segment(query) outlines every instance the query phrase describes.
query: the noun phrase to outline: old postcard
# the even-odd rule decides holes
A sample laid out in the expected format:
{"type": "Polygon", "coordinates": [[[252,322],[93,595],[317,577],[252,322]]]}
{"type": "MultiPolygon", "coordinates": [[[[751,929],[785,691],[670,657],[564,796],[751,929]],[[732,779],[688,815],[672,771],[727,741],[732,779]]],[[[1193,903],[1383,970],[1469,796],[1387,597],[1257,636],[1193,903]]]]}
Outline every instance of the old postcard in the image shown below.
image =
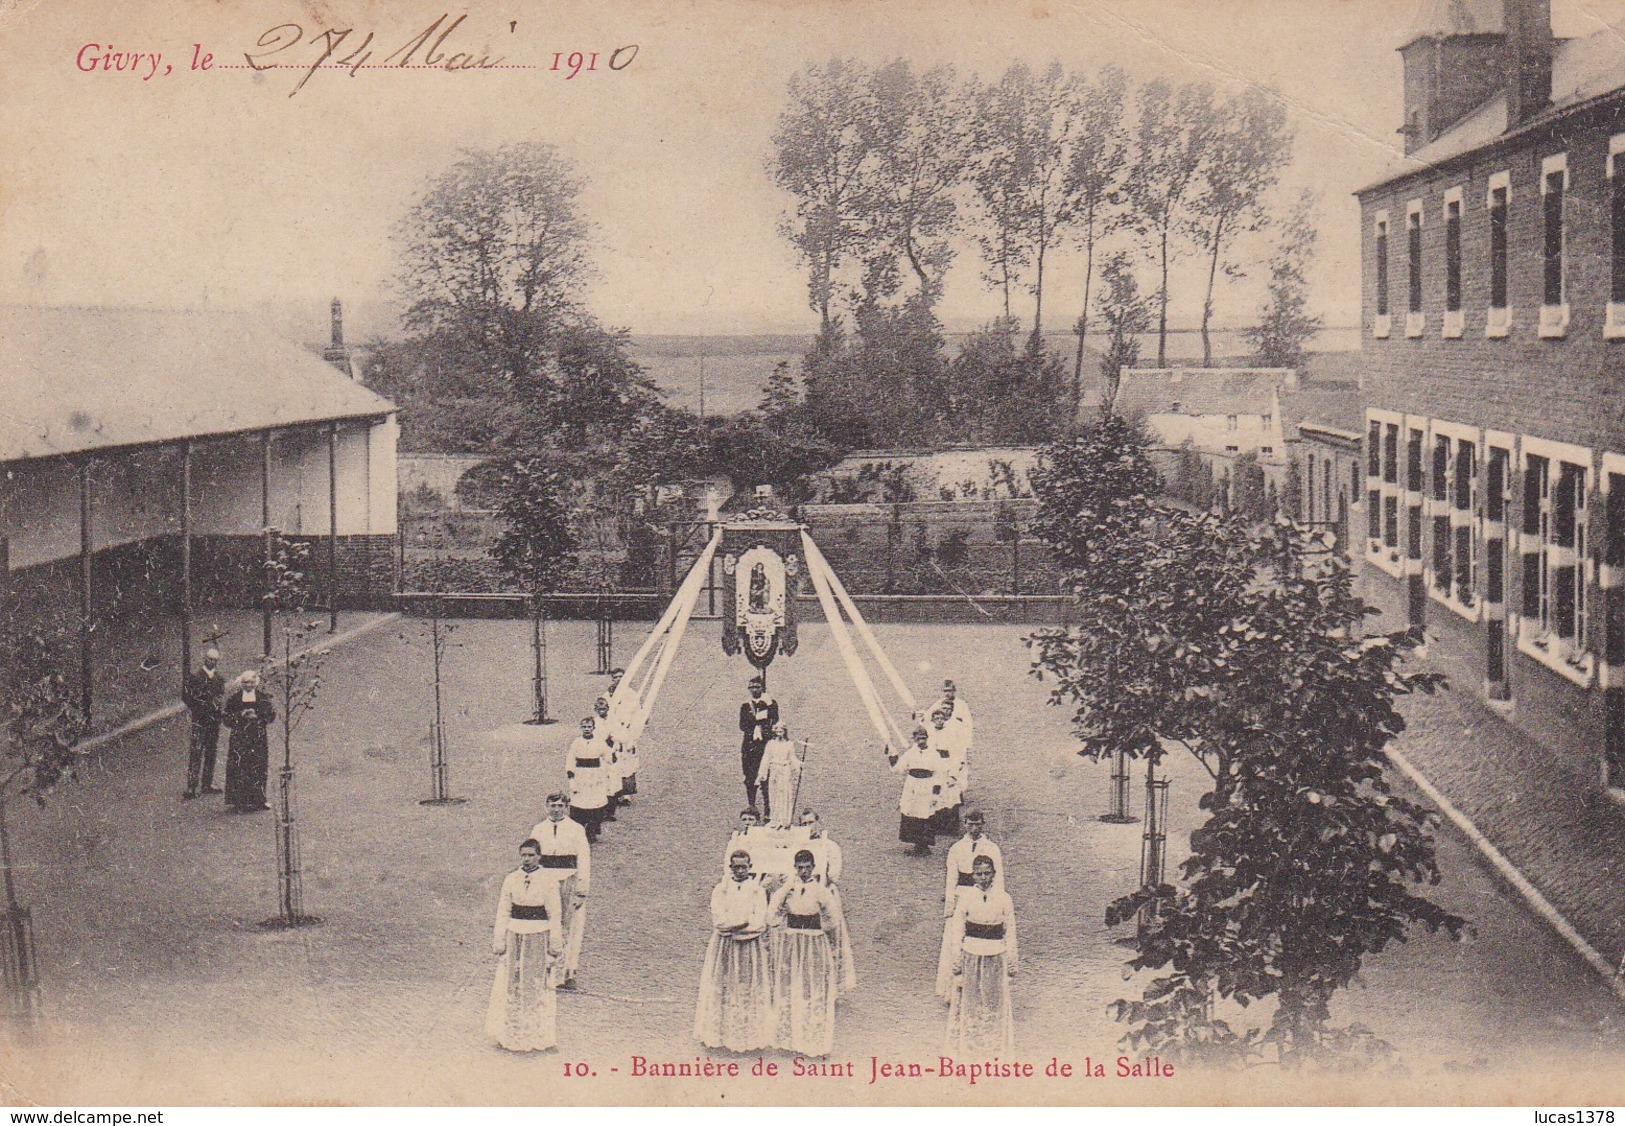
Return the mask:
{"type": "Polygon", "coordinates": [[[1597,1108],[1625,1100],[1625,0],[485,0],[465,8],[415,0],[0,0],[0,813],[5,1021],[0,1097],[8,1106],[1521,1104],[1597,1108]]]}

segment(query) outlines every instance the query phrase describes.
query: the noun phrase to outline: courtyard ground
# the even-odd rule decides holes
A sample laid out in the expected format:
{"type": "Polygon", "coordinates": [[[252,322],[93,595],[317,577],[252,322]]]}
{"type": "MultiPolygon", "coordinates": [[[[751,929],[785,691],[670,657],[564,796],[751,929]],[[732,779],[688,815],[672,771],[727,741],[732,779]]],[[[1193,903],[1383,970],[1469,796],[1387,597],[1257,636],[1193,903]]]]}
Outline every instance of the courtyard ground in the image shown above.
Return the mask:
{"type": "MultiPolygon", "coordinates": [[[[1017,1055],[1038,1065],[1040,1079],[967,1085],[939,1077],[869,1085],[870,1057],[936,1066],[945,1012],[931,989],[941,925],[942,854],[913,859],[896,840],[896,790],[825,626],[803,626],[800,652],[773,664],[770,686],[794,735],[813,741],[802,795],[846,851],[845,891],[860,985],[841,1005],[833,1061],[853,1061],[853,1077],[686,1083],[632,1078],[635,1055],[668,1062],[711,1056],[691,1038],[695,988],[709,924],[706,900],[742,801],[735,720],[749,667],[722,655],[714,622],[692,625],[642,743],[641,795],[598,846],[581,990],[559,997],[560,1053],[516,1057],[485,1040],[481,1028],[494,967],[489,936],[497,890],[548,791],[562,783],[563,750],[605,679],[592,674],[593,622],[550,626],[552,727],[529,728],[529,625],[519,622],[461,621],[445,664],[453,788],[465,805],[426,807],[431,678],[425,623],[402,619],[334,651],[320,705],[297,738],[306,906],[322,925],[280,933],[257,925],[277,912],[272,815],[227,815],[217,799],[183,803],[184,723],[170,719],[104,747],[83,780],[12,816],[22,898],[34,912],[48,1015],[33,1044],[10,1045],[0,1063],[4,1101],[89,1105],[225,1103],[534,1104],[605,1101],[966,1102],[1567,1101],[1583,1090],[1621,1092],[1621,1005],[1575,954],[1446,831],[1438,900],[1476,923],[1477,937],[1463,944],[1423,934],[1369,962],[1363,983],[1340,1000],[1337,1021],[1360,1021],[1398,1048],[1399,1067],[1379,1074],[1305,1081],[1264,1066],[1239,1075],[1114,1078],[1120,1032],[1107,1005],[1139,990],[1103,921],[1104,905],[1136,883],[1141,827],[1101,824],[1107,769],[1075,756],[1065,714],[1029,676],[1020,627],[880,625],[877,635],[924,704],[945,675],[956,678],[977,719],[971,794],[1001,845],[1021,927],[1022,969],[1016,985],[1017,1055]],[[1073,1081],[1041,1078],[1052,1058],[1074,1065],[1073,1081]],[[1076,1078],[1085,1058],[1106,1064],[1107,1079],[1076,1078]],[[589,1078],[565,1078],[565,1063],[585,1065],[589,1078]]],[[[1171,860],[1182,858],[1206,775],[1192,760],[1173,759],[1171,860]]],[[[615,655],[625,661],[647,627],[621,625],[615,655]]]]}

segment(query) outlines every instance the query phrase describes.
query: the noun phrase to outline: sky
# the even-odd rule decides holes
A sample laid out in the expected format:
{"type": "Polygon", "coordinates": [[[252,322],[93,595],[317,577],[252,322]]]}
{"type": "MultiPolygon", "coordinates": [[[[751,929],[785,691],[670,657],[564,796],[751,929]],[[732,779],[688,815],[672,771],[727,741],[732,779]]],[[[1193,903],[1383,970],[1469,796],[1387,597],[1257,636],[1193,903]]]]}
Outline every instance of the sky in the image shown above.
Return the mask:
{"type": "MultiPolygon", "coordinates": [[[[1273,88],[1287,105],[1297,144],[1282,192],[1311,187],[1321,198],[1312,305],[1333,325],[1358,322],[1358,223],[1352,192],[1390,164],[1399,152],[1401,45],[1422,0],[660,0],[483,0],[471,9],[401,0],[211,0],[189,3],[0,0],[0,260],[0,301],[227,308],[297,305],[317,310],[336,294],[383,332],[397,265],[395,228],[427,181],[466,148],[537,139],[555,144],[586,180],[581,206],[594,225],[590,305],[603,320],[644,334],[812,332],[803,270],[777,228],[789,203],[767,174],[771,136],[792,73],[838,54],[876,63],[903,56],[922,68],[946,62],[991,80],[1017,59],[1041,66],[1055,59],[1086,73],[1113,62],[1140,79],[1206,80],[1229,92],[1251,83],[1273,88]],[[499,69],[320,70],[292,97],[302,70],[252,71],[244,58],[273,27],[297,24],[301,40],[262,62],[313,63],[322,31],[352,29],[334,59],[370,34],[376,63],[441,19],[439,31],[467,13],[440,49],[502,59],[499,69]],[[570,78],[549,68],[575,51],[598,52],[598,70],[570,78]]],[[[968,244],[951,269],[940,312],[950,327],[973,327],[1000,311],[968,244]]],[[[1552,0],[1558,35],[1581,35],[1625,20],[1625,0],[1552,0]]],[[[1073,319],[1082,294],[1082,259],[1063,253],[1050,268],[1045,307],[1073,319]]],[[[1260,268],[1220,293],[1218,321],[1245,324],[1260,303],[1260,268]]],[[[1200,303],[1201,269],[1187,260],[1171,285],[1175,319],[1189,323],[1200,303]]]]}

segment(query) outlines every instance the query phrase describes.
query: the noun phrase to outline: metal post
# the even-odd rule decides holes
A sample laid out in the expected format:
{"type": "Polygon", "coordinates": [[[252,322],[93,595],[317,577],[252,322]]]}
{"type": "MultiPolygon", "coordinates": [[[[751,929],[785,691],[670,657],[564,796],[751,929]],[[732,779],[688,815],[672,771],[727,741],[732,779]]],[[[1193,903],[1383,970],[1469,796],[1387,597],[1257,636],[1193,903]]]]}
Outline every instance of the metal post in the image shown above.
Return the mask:
{"type": "Polygon", "coordinates": [[[1022,593],[1021,588],[1020,526],[1013,526],[1012,541],[1012,593],[1018,596],[1022,593]]]}
{"type": "Polygon", "coordinates": [[[546,725],[555,722],[547,713],[547,669],[546,606],[545,596],[539,593],[534,596],[532,620],[533,629],[532,644],[534,666],[533,683],[534,710],[532,718],[526,722],[535,725],[546,725]]]}
{"type": "Polygon", "coordinates": [[[192,661],[191,646],[193,627],[192,552],[192,463],[193,443],[189,440],[183,443],[182,452],[180,545],[181,551],[181,677],[183,684],[191,669],[192,661]]]}
{"type": "Polygon", "coordinates": [[[597,666],[593,673],[601,675],[607,674],[612,666],[613,624],[611,617],[611,608],[607,600],[605,588],[601,586],[598,593],[596,650],[597,666]]]}
{"type": "Polygon", "coordinates": [[[438,593],[431,599],[431,643],[434,671],[435,717],[431,727],[431,797],[420,801],[423,805],[460,805],[465,799],[450,796],[448,755],[444,727],[442,680],[442,660],[445,637],[441,624],[441,603],[438,593]]]}
{"type": "Polygon", "coordinates": [[[270,657],[273,649],[273,622],[270,587],[273,558],[273,542],[270,511],[270,483],[272,456],[272,432],[268,430],[262,433],[261,513],[262,519],[263,553],[261,584],[262,633],[263,639],[262,652],[265,657],[270,657]]]}
{"type": "Polygon", "coordinates": [[[87,724],[92,715],[92,575],[93,547],[91,493],[91,459],[86,457],[79,463],[80,521],[80,674],[81,708],[87,724]]]}
{"type": "Polygon", "coordinates": [[[1105,823],[1124,824],[1134,823],[1137,819],[1130,813],[1130,787],[1131,763],[1126,751],[1120,750],[1114,754],[1109,790],[1110,798],[1110,810],[1099,818],[1105,823]]]}
{"type": "Polygon", "coordinates": [[[328,565],[329,633],[335,633],[338,627],[338,610],[337,525],[338,495],[336,475],[339,427],[336,421],[330,424],[328,436],[329,500],[329,523],[327,551],[328,565]]]}
{"type": "Polygon", "coordinates": [[[1142,854],[1141,877],[1143,887],[1154,888],[1163,882],[1166,847],[1166,811],[1169,780],[1156,778],[1155,763],[1148,761],[1146,773],[1145,826],[1142,835],[1142,854]]]}
{"type": "MultiPolygon", "coordinates": [[[[1156,778],[1155,763],[1148,759],[1145,802],[1145,827],[1142,835],[1141,886],[1144,891],[1151,891],[1163,884],[1166,850],[1166,820],[1169,780],[1156,778]]],[[[1155,920],[1156,909],[1149,903],[1139,913],[1138,924],[1142,933],[1155,920]]]]}

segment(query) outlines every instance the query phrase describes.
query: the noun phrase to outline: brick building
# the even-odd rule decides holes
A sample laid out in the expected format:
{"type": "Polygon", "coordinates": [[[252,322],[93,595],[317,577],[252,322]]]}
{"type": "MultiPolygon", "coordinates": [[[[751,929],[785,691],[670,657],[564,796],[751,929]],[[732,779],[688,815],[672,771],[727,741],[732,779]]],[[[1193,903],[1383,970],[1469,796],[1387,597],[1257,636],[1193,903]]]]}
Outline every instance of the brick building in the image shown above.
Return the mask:
{"type": "Polygon", "coordinates": [[[0,579],[14,606],[64,609],[81,623],[81,674],[88,705],[93,664],[111,656],[99,650],[113,620],[180,617],[178,666],[190,656],[192,610],[205,607],[255,607],[261,594],[268,527],[312,545],[307,572],[318,600],[349,609],[391,605],[397,588],[395,406],[351,379],[336,315],[329,363],[244,316],[119,308],[0,308],[0,579]]]}
{"type": "Polygon", "coordinates": [[[1625,43],[1612,28],[1566,42],[1553,40],[1548,0],[1455,0],[1440,3],[1404,48],[1406,157],[1357,194],[1362,209],[1365,415],[1364,594],[1388,615],[1424,633],[1430,658],[1443,665],[1458,688],[1473,686],[1565,763],[1625,797],[1625,332],[1625,43]]]}

